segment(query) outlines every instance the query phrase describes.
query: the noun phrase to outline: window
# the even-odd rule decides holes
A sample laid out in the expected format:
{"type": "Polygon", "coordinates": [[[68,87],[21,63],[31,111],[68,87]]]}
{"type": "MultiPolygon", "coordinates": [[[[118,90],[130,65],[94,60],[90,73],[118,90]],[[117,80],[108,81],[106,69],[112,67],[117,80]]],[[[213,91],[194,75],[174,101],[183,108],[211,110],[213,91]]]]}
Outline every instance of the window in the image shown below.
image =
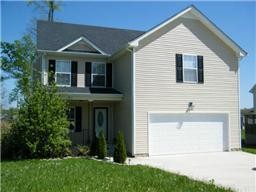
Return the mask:
{"type": "Polygon", "coordinates": [[[198,81],[198,77],[197,60],[197,56],[191,55],[183,55],[183,81],[186,82],[193,83],[197,83],[198,81]]]}
{"type": "Polygon", "coordinates": [[[92,63],[92,74],[91,83],[93,87],[105,87],[106,83],[106,67],[105,63],[92,63]]]}
{"type": "Polygon", "coordinates": [[[69,124],[70,122],[69,127],[69,128],[71,132],[75,132],[75,114],[76,116],[75,112],[75,108],[73,107],[69,109],[67,113],[69,124]]]}
{"type": "Polygon", "coordinates": [[[70,61],[62,60],[57,60],[56,63],[56,77],[55,75],[56,84],[59,86],[71,86],[71,66],[70,61]]]}

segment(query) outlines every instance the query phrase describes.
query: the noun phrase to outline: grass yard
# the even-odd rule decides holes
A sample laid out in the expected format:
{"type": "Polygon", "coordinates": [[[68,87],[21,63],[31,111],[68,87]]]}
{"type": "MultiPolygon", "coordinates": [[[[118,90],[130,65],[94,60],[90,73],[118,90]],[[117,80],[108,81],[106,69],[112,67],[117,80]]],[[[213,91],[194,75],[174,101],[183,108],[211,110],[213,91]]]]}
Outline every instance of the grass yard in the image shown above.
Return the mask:
{"type": "Polygon", "coordinates": [[[96,191],[109,191],[113,192],[134,191],[142,192],[147,191],[169,191],[187,191],[194,192],[205,191],[209,192],[218,191],[232,191],[230,190],[215,186],[213,183],[206,183],[190,179],[187,177],[169,173],[161,170],[144,166],[137,166],[119,165],[81,158],[74,158],[76,159],[54,160],[32,160],[16,161],[2,162],[1,167],[2,191],[29,191],[56,192],[60,191],[63,192],[96,191]]]}
{"type": "Polygon", "coordinates": [[[245,130],[243,130],[241,131],[242,145],[242,151],[254,154],[256,154],[256,146],[252,146],[248,145],[245,144],[245,130]]]}
{"type": "Polygon", "coordinates": [[[256,154],[256,146],[249,146],[245,147],[242,147],[242,151],[254,154],[256,154]]]}

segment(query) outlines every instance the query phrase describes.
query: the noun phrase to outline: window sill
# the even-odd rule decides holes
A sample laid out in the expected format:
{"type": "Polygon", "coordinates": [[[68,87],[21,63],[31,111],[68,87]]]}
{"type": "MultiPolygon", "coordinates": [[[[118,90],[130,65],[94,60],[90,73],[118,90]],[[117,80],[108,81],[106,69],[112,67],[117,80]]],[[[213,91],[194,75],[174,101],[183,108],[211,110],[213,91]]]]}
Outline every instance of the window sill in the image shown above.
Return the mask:
{"type": "Polygon", "coordinates": [[[198,84],[198,82],[190,81],[183,81],[183,83],[192,84],[198,84]]]}

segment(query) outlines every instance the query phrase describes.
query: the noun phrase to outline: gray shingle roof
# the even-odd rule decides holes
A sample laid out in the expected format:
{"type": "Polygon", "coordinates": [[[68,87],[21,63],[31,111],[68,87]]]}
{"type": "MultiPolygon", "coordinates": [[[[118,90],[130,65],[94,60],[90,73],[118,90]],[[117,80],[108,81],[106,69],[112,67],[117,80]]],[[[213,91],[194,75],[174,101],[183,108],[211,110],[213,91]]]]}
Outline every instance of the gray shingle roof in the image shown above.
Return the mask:
{"type": "Polygon", "coordinates": [[[43,50],[57,50],[61,48],[82,36],[83,36],[89,40],[100,49],[106,53],[111,55],[123,47],[127,43],[132,40],[144,33],[143,31],[130,30],[124,29],[120,29],[103,27],[84,25],[72,24],[57,22],[51,22],[38,20],[37,25],[37,48],[43,50]]]}

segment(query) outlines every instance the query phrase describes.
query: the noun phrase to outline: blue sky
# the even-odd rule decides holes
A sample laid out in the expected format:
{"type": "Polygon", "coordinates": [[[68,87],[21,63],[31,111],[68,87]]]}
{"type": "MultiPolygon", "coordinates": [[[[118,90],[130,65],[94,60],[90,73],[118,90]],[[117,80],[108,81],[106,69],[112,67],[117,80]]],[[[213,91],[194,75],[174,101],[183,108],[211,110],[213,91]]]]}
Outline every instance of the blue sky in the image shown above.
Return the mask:
{"type": "MultiPolygon", "coordinates": [[[[248,56],[240,62],[240,85],[241,108],[248,107],[252,107],[252,95],[248,92],[256,81],[256,2],[194,2],[190,1],[186,2],[132,2],[78,2],[63,2],[60,11],[56,12],[55,16],[55,20],[65,22],[92,25],[142,30],[147,30],[157,24],[188,6],[193,4],[199,9],[212,21],[244,49],[248,52],[248,56]]],[[[2,41],[6,41],[11,42],[22,37],[31,25],[31,18],[43,18],[43,15],[32,7],[26,5],[26,2],[1,1],[1,35],[2,41]]],[[[14,81],[9,81],[4,84],[4,91],[9,92],[14,86],[14,81]]],[[[3,102],[7,103],[7,98],[3,102]]]]}

